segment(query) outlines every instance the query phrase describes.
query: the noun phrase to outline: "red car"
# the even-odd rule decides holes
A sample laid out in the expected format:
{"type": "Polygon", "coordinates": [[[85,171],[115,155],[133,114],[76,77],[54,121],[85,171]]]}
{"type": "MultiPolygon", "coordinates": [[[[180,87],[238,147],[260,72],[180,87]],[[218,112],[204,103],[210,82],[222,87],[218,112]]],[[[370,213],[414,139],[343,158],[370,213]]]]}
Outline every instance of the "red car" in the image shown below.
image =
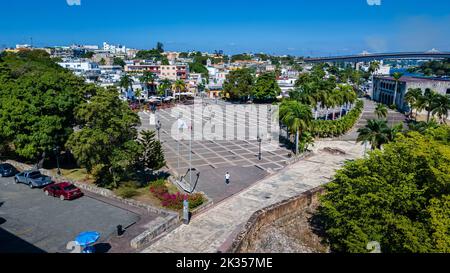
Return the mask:
{"type": "Polygon", "coordinates": [[[73,184],[67,182],[63,182],[61,183],[53,184],[49,185],[43,189],[45,194],[48,196],[51,196],[58,197],[62,200],[72,200],[76,198],[81,197],[83,194],[80,189],[73,185],[73,184]]]}

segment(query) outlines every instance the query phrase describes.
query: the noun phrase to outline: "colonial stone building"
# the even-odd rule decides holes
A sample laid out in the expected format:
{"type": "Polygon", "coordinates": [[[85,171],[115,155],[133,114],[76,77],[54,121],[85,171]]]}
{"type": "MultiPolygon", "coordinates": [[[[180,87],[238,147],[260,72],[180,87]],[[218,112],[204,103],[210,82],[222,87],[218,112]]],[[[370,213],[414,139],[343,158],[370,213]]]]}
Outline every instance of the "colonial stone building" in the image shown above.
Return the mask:
{"type": "Polygon", "coordinates": [[[405,101],[405,93],[411,88],[420,88],[424,92],[428,88],[440,94],[450,94],[450,79],[427,78],[421,77],[411,77],[407,76],[401,77],[398,83],[397,94],[394,103],[394,92],[396,83],[393,77],[389,76],[375,76],[373,83],[373,91],[372,98],[376,101],[388,105],[395,104],[400,111],[407,112],[410,110],[408,105],[405,101]]]}

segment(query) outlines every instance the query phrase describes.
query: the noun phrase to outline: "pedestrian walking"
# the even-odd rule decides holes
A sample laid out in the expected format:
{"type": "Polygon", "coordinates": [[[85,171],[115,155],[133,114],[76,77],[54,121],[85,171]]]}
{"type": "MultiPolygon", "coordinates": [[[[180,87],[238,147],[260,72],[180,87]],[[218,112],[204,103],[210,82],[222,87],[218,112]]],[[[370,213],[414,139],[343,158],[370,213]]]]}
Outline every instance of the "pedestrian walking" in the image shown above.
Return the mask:
{"type": "Polygon", "coordinates": [[[230,182],[230,175],[228,171],[225,175],[225,183],[228,185],[230,182]]]}

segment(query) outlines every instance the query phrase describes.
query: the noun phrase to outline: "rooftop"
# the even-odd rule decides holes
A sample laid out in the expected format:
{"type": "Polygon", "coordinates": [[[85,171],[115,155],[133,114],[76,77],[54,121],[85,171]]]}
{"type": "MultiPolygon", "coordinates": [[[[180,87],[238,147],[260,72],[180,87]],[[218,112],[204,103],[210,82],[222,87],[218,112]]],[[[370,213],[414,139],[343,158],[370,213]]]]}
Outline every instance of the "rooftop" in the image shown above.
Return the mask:
{"type": "MultiPolygon", "coordinates": [[[[435,81],[450,82],[450,78],[443,78],[425,77],[416,77],[408,76],[404,76],[400,78],[400,81],[405,82],[422,82],[435,81]]],[[[391,76],[375,76],[375,78],[377,78],[395,81],[395,79],[391,76]]]]}

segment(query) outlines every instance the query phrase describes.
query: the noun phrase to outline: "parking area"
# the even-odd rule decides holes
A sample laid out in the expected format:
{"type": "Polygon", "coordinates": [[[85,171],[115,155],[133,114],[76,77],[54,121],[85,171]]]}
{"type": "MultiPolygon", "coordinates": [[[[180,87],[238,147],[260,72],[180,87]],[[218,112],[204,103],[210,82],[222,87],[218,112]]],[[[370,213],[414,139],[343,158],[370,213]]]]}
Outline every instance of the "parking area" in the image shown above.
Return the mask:
{"type": "Polygon", "coordinates": [[[99,231],[102,237],[99,242],[106,241],[116,230],[116,226],[121,225],[125,227],[132,225],[140,220],[140,215],[131,211],[88,195],[72,201],[62,201],[57,198],[46,196],[41,189],[31,189],[23,184],[15,184],[13,178],[0,178],[0,252],[37,252],[66,253],[71,251],[66,248],[68,242],[72,241],[81,231],[99,231]]]}

